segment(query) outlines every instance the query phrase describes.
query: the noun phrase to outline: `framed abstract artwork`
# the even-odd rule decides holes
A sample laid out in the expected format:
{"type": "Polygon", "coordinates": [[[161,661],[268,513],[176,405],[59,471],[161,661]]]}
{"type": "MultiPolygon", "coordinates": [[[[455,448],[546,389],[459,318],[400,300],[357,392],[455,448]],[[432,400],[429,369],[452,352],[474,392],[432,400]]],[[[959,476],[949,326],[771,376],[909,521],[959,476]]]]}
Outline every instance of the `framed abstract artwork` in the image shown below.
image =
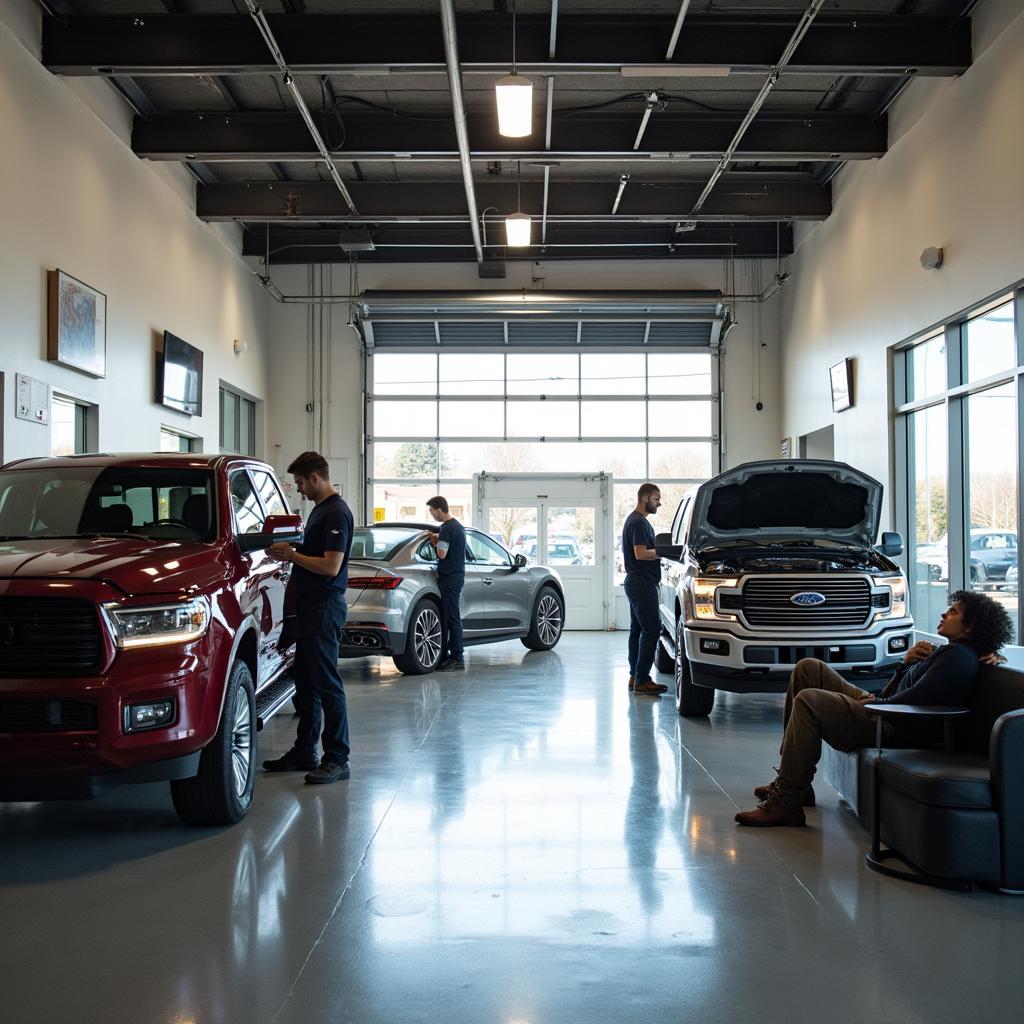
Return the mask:
{"type": "Polygon", "coordinates": [[[94,377],[104,377],[106,357],[106,295],[58,269],[48,273],[48,359],[94,377]]]}

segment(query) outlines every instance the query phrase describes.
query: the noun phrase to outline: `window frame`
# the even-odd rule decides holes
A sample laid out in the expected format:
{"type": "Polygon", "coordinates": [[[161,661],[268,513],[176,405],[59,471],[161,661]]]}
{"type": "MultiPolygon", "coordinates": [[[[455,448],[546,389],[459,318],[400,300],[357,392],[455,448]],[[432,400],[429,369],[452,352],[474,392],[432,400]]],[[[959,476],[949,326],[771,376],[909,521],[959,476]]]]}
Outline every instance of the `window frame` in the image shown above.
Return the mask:
{"type": "Polygon", "coordinates": [[[221,382],[219,386],[218,401],[218,421],[220,451],[225,454],[233,454],[256,458],[256,422],[258,401],[221,382]],[[234,429],[231,437],[226,437],[225,424],[225,402],[234,402],[234,429]],[[247,449],[242,446],[242,411],[244,403],[249,415],[249,428],[245,439],[248,443],[247,449]]]}

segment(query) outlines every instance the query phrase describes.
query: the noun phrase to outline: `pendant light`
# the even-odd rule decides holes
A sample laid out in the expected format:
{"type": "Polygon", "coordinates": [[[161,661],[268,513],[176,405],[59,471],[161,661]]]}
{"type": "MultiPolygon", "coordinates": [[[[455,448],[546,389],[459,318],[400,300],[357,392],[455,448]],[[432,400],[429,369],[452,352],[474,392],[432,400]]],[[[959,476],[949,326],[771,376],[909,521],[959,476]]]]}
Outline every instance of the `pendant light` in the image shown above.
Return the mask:
{"type": "Polygon", "coordinates": [[[508,247],[526,247],[530,245],[531,225],[531,217],[521,211],[521,182],[519,162],[517,160],[517,212],[505,218],[507,241],[508,247]]]}
{"type": "Polygon", "coordinates": [[[532,132],[532,102],[533,84],[531,80],[516,73],[516,13],[515,4],[513,0],[512,22],[513,48],[512,73],[496,81],[495,90],[499,132],[503,137],[520,138],[529,136],[532,132]]]}

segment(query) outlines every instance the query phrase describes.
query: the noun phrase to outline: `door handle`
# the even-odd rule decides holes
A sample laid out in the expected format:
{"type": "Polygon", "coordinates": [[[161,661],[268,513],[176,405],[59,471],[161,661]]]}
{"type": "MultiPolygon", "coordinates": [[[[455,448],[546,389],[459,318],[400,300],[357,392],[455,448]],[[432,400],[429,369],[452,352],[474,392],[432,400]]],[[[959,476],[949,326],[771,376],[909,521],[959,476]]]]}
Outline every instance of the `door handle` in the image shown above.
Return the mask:
{"type": "Polygon", "coordinates": [[[492,578],[484,578],[482,583],[486,586],[490,586],[493,585],[494,581],[492,578]]]}

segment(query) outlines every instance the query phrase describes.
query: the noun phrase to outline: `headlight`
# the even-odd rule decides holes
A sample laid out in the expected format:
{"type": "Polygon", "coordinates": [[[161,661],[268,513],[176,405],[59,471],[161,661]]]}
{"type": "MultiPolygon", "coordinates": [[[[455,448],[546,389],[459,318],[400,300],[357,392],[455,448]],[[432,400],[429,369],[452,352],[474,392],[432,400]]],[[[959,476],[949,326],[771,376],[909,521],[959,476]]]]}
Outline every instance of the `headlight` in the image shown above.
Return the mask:
{"type": "Polygon", "coordinates": [[[156,646],[183,643],[198,639],[206,632],[210,619],[209,607],[205,599],[195,598],[186,602],[167,605],[127,608],[116,605],[107,605],[106,610],[116,644],[121,649],[146,646],[156,646]]]}
{"type": "Polygon", "coordinates": [[[883,609],[876,612],[875,619],[892,617],[899,618],[905,617],[907,613],[906,588],[906,580],[902,577],[893,577],[885,579],[885,585],[890,593],[886,594],[884,589],[880,594],[874,595],[873,604],[883,609]]]}
{"type": "Polygon", "coordinates": [[[705,578],[697,577],[691,580],[691,587],[695,617],[703,619],[732,618],[732,616],[717,614],[715,606],[715,593],[720,588],[734,588],[738,583],[738,579],[705,578]]]}

